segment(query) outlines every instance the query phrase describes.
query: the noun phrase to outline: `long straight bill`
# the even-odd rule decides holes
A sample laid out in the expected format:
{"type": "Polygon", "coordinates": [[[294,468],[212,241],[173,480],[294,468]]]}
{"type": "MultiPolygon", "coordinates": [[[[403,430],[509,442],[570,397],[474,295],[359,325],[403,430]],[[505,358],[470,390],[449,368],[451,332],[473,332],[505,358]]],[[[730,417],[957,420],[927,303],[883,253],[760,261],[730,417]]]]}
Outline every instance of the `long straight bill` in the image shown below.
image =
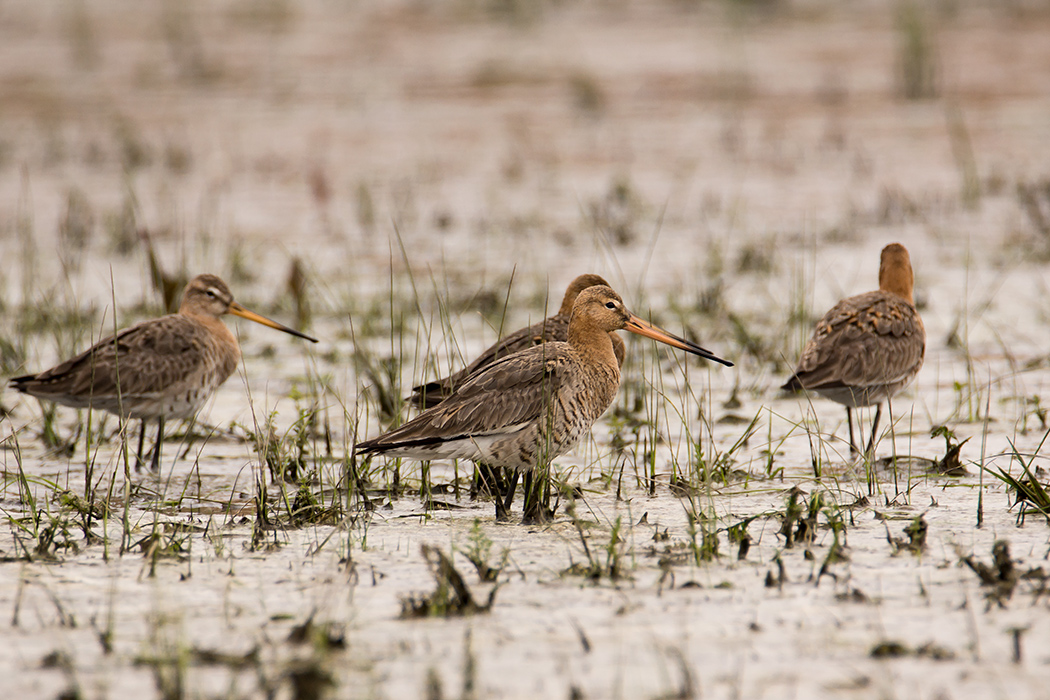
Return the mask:
{"type": "Polygon", "coordinates": [[[625,330],[647,337],[686,351],[704,358],[718,362],[726,366],[731,367],[733,363],[717,356],[704,348],[655,326],[632,314],[625,325],[625,330]]]}
{"type": "Polygon", "coordinates": [[[282,331],[295,336],[317,343],[317,339],[286,326],[247,309],[236,302],[231,302],[229,309],[229,313],[258,323],[265,326],[282,331]]]}

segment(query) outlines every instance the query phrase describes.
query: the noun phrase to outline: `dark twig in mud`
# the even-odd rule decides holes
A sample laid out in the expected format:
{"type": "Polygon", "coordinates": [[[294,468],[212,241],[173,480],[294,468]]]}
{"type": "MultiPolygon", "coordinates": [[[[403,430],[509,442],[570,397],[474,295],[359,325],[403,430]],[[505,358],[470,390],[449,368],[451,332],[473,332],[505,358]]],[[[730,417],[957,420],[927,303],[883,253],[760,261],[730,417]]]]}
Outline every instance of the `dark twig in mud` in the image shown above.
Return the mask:
{"type": "Polygon", "coordinates": [[[922,645],[914,649],[896,640],[885,640],[875,645],[868,654],[873,658],[878,659],[899,658],[911,656],[938,661],[955,659],[955,653],[951,650],[931,642],[922,645]]]}
{"type": "Polygon", "coordinates": [[[973,555],[962,556],[960,560],[978,575],[981,585],[989,588],[986,594],[990,604],[995,603],[1000,607],[1004,607],[1011,597],[1021,574],[1010,556],[1008,543],[1003,540],[995,541],[992,549],[993,563],[989,565],[975,559],[973,555]]]}
{"type": "Polygon", "coordinates": [[[747,558],[753,539],[747,531],[749,524],[759,516],[753,516],[744,519],[734,525],[728,527],[726,531],[729,542],[738,544],[737,560],[741,561],[747,558]]]}
{"type": "Polygon", "coordinates": [[[341,649],[346,647],[345,630],[341,624],[330,622],[318,624],[314,620],[316,613],[315,609],[305,621],[293,627],[287,638],[288,643],[297,645],[309,643],[318,649],[341,649]]]}
{"type": "Polygon", "coordinates": [[[780,552],[774,558],[777,568],[777,572],[775,575],[770,569],[767,573],[764,584],[766,588],[776,588],[781,591],[784,583],[788,581],[786,571],[780,552]]]}
{"type": "Polygon", "coordinates": [[[693,700],[700,697],[700,694],[695,677],[681,650],[677,648],[673,648],[669,650],[669,654],[674,658],[681,673],[681,679],[680,686],[674,691],[656,696],[653,700],[693,700]]]}
{"type": "Polygon", "coordinates": [[[328,695],[326,691],[336,685],[336,678],[322,666],[321,661],[316,656],[296,662],[285,673],[292,686],[292,697],[296,700],[317,700],[328,695]]]}
{"type": "Polygon", "coordinates": [[[485,604],[478,604],[460,573],[456,570],[449,557],[435,547],[425,544],[422,547],[422,553],[429,566],[437,584],[436,590],[429,595],[411,596],[402,599],[401,619],[411,619],[425,617],[449,617],[466,616],[488,612],[493,604],[499,585],[493,587],[485,604]]]}
{"type": "MultiPolygon", "coordinates": [[[[782,522],[781,527],[778,533],[783,536],[785,541],[784,547],[788,549],[793,548],[796,538],[796,524],[800,519],[804,510],[803,506],[799,502],[800,496],[803,496],[803,492],[797,486],[793,486],[788,492],[787,501],[782,516],[782,522]]],[[[801,523],[798,529],[804,531],[801,523]]]]}
{"type": "Polygon", "coordinates": [[[930,470],[934,473],[949,476],[967,476],[967,471],[961,464],[960,453],[961,449],[972,437],[959,441],[954,432],[946,426],[934,426],[931,432],[931,438],[939,436],[945,438],[945,455],[934,463],[930,470]]]}
{"type": "MultiPolygon", "coordinates": [[[[833,580],[838,581],[838,576],[830,571],[830,567],[835,564],[850,561],[846,548],[844,536],[845,532],[845,524],[840,508],[829,508],[824,511],[827,518],[829,527],[832,531],[833,539],[826,556],[816,577],[815,585],[819,585],[821,578],[825,575],[831,576],[833,580]]],[[[810,510],[815,530],[816,514],[819,510],[813,510],[812,501],[810,510]]],[[[813,501],[818,500],[814,497],[813,501]]]]}
{"type": "Polygon", "coordinates": [[[902,551],[908,551],[916,555],[921,554],[925,549],[928,526],[922,514],[913,519],[909,525],[902,530],[908,537],[908,541],[891,535],[887,526],[886,537],[894,555],[902,551]]]}

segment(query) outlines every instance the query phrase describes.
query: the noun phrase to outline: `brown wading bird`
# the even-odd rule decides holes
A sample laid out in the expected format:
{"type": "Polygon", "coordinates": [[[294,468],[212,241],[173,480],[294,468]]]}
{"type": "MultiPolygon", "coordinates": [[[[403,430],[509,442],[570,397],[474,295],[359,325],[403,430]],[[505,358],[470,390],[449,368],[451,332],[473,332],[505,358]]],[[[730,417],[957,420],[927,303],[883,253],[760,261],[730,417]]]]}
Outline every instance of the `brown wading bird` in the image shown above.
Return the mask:
{"type": "Polygon", "coordinates": [[[873,452],[883,401],[887,402],[914,379],[923,364],[926,332],[913,300],[914,276],[908,252],[901,244],[893,243],[882,249],[879,276],[879,290],[843,299],[824,315],[804,349],[794,374],[782,389],[794,391],[803,389],[815,392],[846,407],[851,453],[858,452],[853,433],[852,408],[877,405],[866,454],[873,452]]]}
{"type": "Polygon", "coordinates": [[[574,303],[568,327],[568,342],[554,341],[526,349],[496,361],[464,380],[446,400],[398,428],[355,447],[362,453],[428,460],[439,458],[473,460],[493,477],[499,469],[513,470],[509,486],[496,485],[496,519],[507,519],[519,470],[525,471],[525,499],[523,523],[539,522],[550,516],[539,502],[543,484],[534,490],[532,470],[547,468],[552,459],[570,449],[610,405],[619,386],[620,374],[611,333],[622,328],[729,366],[733,365],[703,348],[656,327],[628,312],[618,294],[606,286],[591,286],[580,293],[574,303]]]}
{"type": "Polygon", "coordinates": [[[138,446],[138,458],[141,463],[146,421],[158,420],[159,430],[151,466],[155,472],[159,466],[165,418],[192,418],[212,394],[236,369],[241,357],[237,340],[219,317],[230,313],[311,341],[317,340],[246,309],[235,301],[226,284],[216,275],[201,274],[188,283],[177,313],[138,323],[100,342],[81,354],[41,373],[11,379],[11,386],[19,391],[41,399],[77,408],[101,409],[125,418],[141,419],[142,423],[138,446]]]}
{"type": "MultiPolygon", "coordinates": [[[[425,409],[435,406],[452,394],[454,389],[468,377],[499,359],[533,346],[552,341],[567,341],[569,320],[576,299],[581,291],[592,286],[611,286],[604,278],[595,274],[583,274],[574,279],[567,288],[558,313],[540,322],[512,333],[488,348],[465,368],[447,377],[414,387],[409,401],[418,408],[425,409]]],[[[616,333],[612,335],[616,357],[621,368],[626,350],[622,339],[616,333]]]]}

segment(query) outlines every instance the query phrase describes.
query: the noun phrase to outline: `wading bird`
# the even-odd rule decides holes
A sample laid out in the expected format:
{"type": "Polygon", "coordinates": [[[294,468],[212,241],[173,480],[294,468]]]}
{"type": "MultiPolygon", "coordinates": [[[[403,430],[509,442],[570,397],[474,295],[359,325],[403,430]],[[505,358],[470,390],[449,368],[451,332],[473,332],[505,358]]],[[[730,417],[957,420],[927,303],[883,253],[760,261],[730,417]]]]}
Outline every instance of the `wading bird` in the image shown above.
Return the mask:
{"type": "Polygon", "coordinates": [[[158,470],[165,420],[169,418],[191,418],[211,395],[236,369],[241,357],[237,340],[219,317],[230,313],[311,341],[318,340],[252,312],[235,302],[226,284],[216,275],[202,274],[191,280],[186,287],[178,312],[131,326],[100,342],[77,356],[41,373],[14,378],[10,383],[14,389],[41,399],[76,408],[102,409],[126,419],[140,419],[142,423],[138,446],[138,458],[141,463],[146,421],[157,419],[159,430],[151,466],[154,471],[158,470]]]}
{"type": "Polygon", "coordinates": [[[914,379],[923,364],[926,332],[913,300],[914,275],[908,252],[903,245],[893,243],[882,249],[879,276],[879,290],[843,299],[824,315],[804,349],[794,374],[781,388],[792,391],[803,390],[812,391],[845,406],[850,436],[851,453],[859,452],[854,438],[852,408],[877,405],[866,453],[871,454],[874,448],[883,402],[887,402],[914,379]]]}
{"type": "Polygon", "coordinates": [[[398,428],[355,447],[359,452],[417,459],[470,459],[486,468],[481,471],[495,477],[500,469],[512,470],[510,485],[496,484],[496,519],[507,519],[519,471],[525,471],[524,523],[543,521],[550,515],[539,501],[544,484],[532,477],[534,469],[545,473],[552,459],[570,449],[610,405],[621,381],[611,333],[622,328],[729,366],[733,364],[692,343],[654,326],[627,311],[619,295],[606,285],[586,287],[575,299],[568,326],[567,342],[548,342],[499,359],[466,378],[447,399],[398,428]]]}
{"type": "MultiPolygon", "coordinates": [[[[595,274],[583,274],[574,279],[567,288],[558,312],[542,321],[512,333],[485,350],[465,368],[449,376],[413,388],[413,393],[409,400],[418,408],[424,409],[433,407],[452,394],[453,390],[468,377],[499,359],[533,346],[547,342],[567,340],[569,320],[575,300],[581,291],[589,287],[601,285],[610,286],[606,280],[595,274]]],[[[613,333],[614,351],[621,367],[626,351],[622,338],[613,333]]]]}

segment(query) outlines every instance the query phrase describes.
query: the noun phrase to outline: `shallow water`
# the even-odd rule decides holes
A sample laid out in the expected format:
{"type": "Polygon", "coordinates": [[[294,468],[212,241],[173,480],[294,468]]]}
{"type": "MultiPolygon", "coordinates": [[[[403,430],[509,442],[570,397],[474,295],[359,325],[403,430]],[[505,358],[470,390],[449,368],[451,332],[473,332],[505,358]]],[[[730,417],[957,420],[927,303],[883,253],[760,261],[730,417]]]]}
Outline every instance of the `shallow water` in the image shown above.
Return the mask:
{"type": "MultiPolygon", "coordinates": [[[[1046,240],[1017,192],[1047,178],[1049,15],[969,6],[934,17],[941,97],[910,103],[894,95],[895,18],[880,8],[781,8],[768,13],[650,3],[544,5],[535,17],[412,3],[339,8],[321,2],[123,5],[105,2],[56,8],[28,5],[0,10],[0,251],[3,334],[26,347],[24,370],[45,367],[104,331],[134,319],[139,301],[156,304],[141,243],[117,253],[117,216],[128,201],[168,268],[221,273],[244,304],[287,322],[294,307],[284,285],[292,255],[307,266],[317,349],[235,320],[246,360],[200,417],[234,436],[166,445],[162,477],[131,472],[136,491],[123,524],[124,467],[112,436],[87,460],[82,437],[69,459],[45,453],[38,404],[3,394],[4,533],[0,533],[0,613],[9,641],[0,652],[1,685],[22,697],[48,697],[76,687],[84,697],[171,696],[294,697],[295,677],[324,674],[331,697],[1041,698],[1050,677],[1050,624],[1040,575],[1018,581],[1011,598],[995,604],[963,557],[991,564],[993,542],[1005,539],[1021,573],[1043,566],[1050,549],[1046,521],[1033,515],[1019,528],[1013,494],[980,465],[1021,474],[1010,454],[1042,450],[1038,397],[1047,395],[1046,240]],[[632,309],[675,331],[686,326],[736,369],[711,368],[632,339],[617,410],[642,397],[640,440],[657,436],[655,497],[644,485],[645,442],[615,453],[613,409],[555,470],[580,492],[572,515],[565,497],[550,527],[495,523],[491,504],[437,493],[453,510],[426,509],[418,496],[373,494],[378,508],[333,524],[267,530],[253,545],[254,498],[268,474],[244,432],[272,424],[286,442],[302,409],[319,406],[333,446],[329,459],[321,432],[310,433],[307,463],[321,465],[322,501],[331,503],[349,444],[381,430],[374,395],[353,357],[397,358],[401,390],[470,359],[499,333],[541,318],[574,275],[589,270],[611,279],[632,309]],[[896,239],[910,248],[928,340],[926,364],[915,385],[894,401],[895,426],[880,439],[878,453],[939,460],[946,447],[929,429],[947,424],[962,441],[963,477],[929,476],[917,460],[880,473],[870,494],[865,467],[848,463],[842,407],[777,393],[816,316],[842,296],[875,287],[878,249],[896,239]],[[491,542],[490,563],[507,556],[491,612],[461,619],[399,620],[403,598],[435,590],[421,545],[446,551],[481,602],[490,594],[463,555],[478,531],[491,542]],[[109,543],[89,542],[74,527],[54,558],[34,557],[20,467],[44,512],[71,520],[57,493],[83,493],[87,461],[101,494],[112,491],[113,517],[92,526],[109,543]],[[825,499],[814,540],[787,547],[780,525],[790,489],[825,499]],[[18,330],[21,307],[96,309],[87,329],[18,330]],[[734,453],[730,480],[697,478],[694,444],[709,461],[731,449],[757,414],[757,431],[734,453]],[[61,229],[75,187],[91,207],[83,249],[61,229]],[[159,526],[178,557],[119,552],[122,531],[141,541],[159,526]],[[929,528],[924,552],[896,551],[891,542],[920,514],[929,528]],[[964,200],[965,161],[952,108],[959,109],[977,178],[979,201],[964,200]],[[566,570],[613,557],[622,575],[591,580],[566,570]],[[750,517],[751,548],[741,561],[725,530],[750,517]],[[343,644],[288,639],[308,618],[343,644]],[[718,532],[718,557],[697,561],[703,540],[692,524],[718,532]],[[890,640],[908,647],[901,658],[873,659],[872,649],[890,640]],[[843,522],[841,557],[818,576],[834,545],[833,522],[843,522]],[[672,477],[684,477],[695,490],[671,492],[672,477]]],[[[432,465],[433,484],[466,478],[466,465],[432,465]]],[[[59,434],[72,435],[78,417],[60,410],[59,434]]],[[[406,462],[402,477],[418,489],[420,469],[406,462]]]]}

